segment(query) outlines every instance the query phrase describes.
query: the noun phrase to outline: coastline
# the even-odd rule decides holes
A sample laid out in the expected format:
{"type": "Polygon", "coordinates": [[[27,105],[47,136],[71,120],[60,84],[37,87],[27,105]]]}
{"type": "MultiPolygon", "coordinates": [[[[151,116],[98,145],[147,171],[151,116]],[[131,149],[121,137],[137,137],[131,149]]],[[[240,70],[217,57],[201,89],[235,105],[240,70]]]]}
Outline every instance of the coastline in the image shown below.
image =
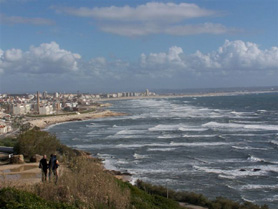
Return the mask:
{"type": "Polygon", "coordinates": [[[32,128],[36,126],[42,129],[44,129],[50,126],[51,125],[53,125],[66,122],[79,121],[89,120],[99,118],[110,117],[126,115],[125,113],[121,113],[113,112],[109,110],[103,110],[105,111],[87,113],[72,115],[60,115],[62,116],[56,115],[58,116],[43,117],[35,119],[28,121],[28,122],[32,128]]]}
{"type": "Polygon", "coordinates": [[[245,95],[256,94],[274,93],[278,93],[278,91],[233,91],[229,92],[222,92],[204,93],[197,93],[179,94],[173,94],[149,96],[141,96],[133,97],[135,96],[129,97],[123,97],[107,98],[103,98],[96,100],[100,102],[113,101],[123,100],[142,99],[150,99],[177,98],[183,98],[202,97],[210,97],[229,96],[245,95]]]}

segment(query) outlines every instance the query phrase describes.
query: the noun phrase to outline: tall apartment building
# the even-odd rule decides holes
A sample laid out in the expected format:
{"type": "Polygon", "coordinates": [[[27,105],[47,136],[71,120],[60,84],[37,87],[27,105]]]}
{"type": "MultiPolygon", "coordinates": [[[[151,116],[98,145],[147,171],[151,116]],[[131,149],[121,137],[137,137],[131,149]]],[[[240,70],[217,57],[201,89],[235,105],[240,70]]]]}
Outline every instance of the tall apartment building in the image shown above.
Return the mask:
{"type": "Polygon", "coordinates": [[[53,114],[53,106],[51,105],[40,105],[39,110],[39,114],[42,115],[46,115],[53,114]]]}
{"type": "Polygon", "coordinates": [[[31,110],[31,104],[16,104],[18,105],[14,105],[13,108],[13,114],[16,115],[23,115],[29,113],[31,110]]]}

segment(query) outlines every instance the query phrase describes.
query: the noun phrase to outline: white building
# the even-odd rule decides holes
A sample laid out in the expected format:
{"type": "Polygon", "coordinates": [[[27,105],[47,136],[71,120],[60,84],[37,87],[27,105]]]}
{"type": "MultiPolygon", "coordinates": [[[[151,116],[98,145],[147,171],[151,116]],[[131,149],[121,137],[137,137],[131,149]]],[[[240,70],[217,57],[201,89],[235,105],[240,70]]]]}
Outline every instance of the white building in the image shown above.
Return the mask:
{"type": "Polygon", "coordinates": [[[53,106],[49,105],[43,105],[39,107],[39,114],[42,115],[46,115],[53,114],[53,106]]]}
{"type": "Polygon", "coordinates": [[[7,126],[4,125],[0,125],[0,134],[4,134],[7,133],[7,126]]]}
{"type": "Polygon", "coordinates": [[[2,124],[0,124],[0,134],[4,134],[9,132],[13,130],[12,129],[10,125],[2,124]]]}
{"type": "Polygon", "coordinates": [[[13,114],[16,115],[23,115],[29,113],[31,110],[31,104],[27,104],[21,105],[23,104],[19,104],[14,106],[13,107],[13,114]]]}

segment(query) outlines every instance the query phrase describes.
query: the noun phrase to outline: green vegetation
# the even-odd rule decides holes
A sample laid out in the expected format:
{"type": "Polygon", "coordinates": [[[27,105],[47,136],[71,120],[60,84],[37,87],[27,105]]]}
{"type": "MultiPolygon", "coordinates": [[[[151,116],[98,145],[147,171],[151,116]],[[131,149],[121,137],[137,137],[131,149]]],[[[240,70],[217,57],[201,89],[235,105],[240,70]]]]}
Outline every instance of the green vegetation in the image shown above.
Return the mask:
{"type": "Polygon", "coordinates": [[[40,129],[35,127],[31,130],[24,132],[17,137],[16,142],[14,146],[14,150],[16,154],[23,154],[25,159],[29,159],[36,154],[42,155],[47,154],[45,155],[50,156],[52,154],[57,154],[61,162],[62,161],[66,161],[73,157],[82,155],[82,152],[77,150],[72,149],[60,143],[56,136],[49,133],[45,131],[41,131],[40,129]]]}
{"type": "Polygon", "coordinates": [[[0,146],[10,147],[14,147],[17,142],[17,138],[9,137],[4,138],[0,139],[0,146]]]}
{"type": "Polygon", "coordinates": [[[184,207],[179,206],[179,203],[171,199],[168,199],[162,196],[154,194],[150,194],[128,183],[124,183],[129,187],[131,194],[131,199],[130,203],[132,207],[130,208],[143,209],[179,209],[184,207]]]}
{"type": "Polygon", "coordinates": [[[18,136],[18,140],[14,147],[15,152],[18,154],[23,154],[25,158],[30,158],[36,154],[41,154],[41,155],[45,154],[49,156],[50,154],[54,153],[59,149],[61,145],[57,138],[55,136],[43,131],[41,131],[37,128],[34,128],[34,129],[27,131],[23,133],[18,136]]]}
{"type": "MultiPolygon", "coordinates": [[[[63,113],[62,113],[50,115],[36,115],[28,114],[27,117],[34,118],[50,117],[63,116],[72,115],[76,115],[76,111],[71,111],[63,113]]],[[[81,113],[81,114],[94,112],[97,110],[95,109],[86,109],[88,110],[83,110],[78,112],[81,113]]]]}
{"type": "Polygon", "coordinates": [[[89,109],[85,110],[78,112],[82,114],[94,112],[97,110],[95,109],[89,109]]]}
{"type": "Polygon", "coordinates": [[[0,190],[0,208],[5,209],[14,209],[18,208],[25,209],[23,208],[49,209],[73,209],[74,207],[67,205],[63,203],[59,203],[47,201],[41,198],[36,195],[29,192],[18,190],[14,188],[4,188],[0,190]]]}
{"type": "Polygon", "coordinates": [[[129,207],[130,197],[130,192],[127,187],[122,187],[119,183],[111,174],[104,172],[100,164],[90,158],[80,157],[75,158],[71,159],[68,165],[68,170],[64,171],[64,173],[61,177],[57,186],[53,184],[39,184],[31,188],[30,187],[30,191],[46,200],[57,202],[61,202],[66,203],[78,208],[116,208],[123,209],[129,207]]]}
{"type": "Polygon", "coordinates": [[[56,114],[48,115],[27,115],[27,117],[35,118],[50,117],[63,116],[72,115],[76,115],[76,112],[69,112],[67,113],[56,114]]]}
{"type": "Polygon", "coordinates": [[[15,141],[16,143],[14,147],[18,154],[23,154],[27,159],[35,154],[45,154],[48,156],[52,153],[56,153],[59,160],[64,162],[63,175],[60,177],[57,186],[53,182],[21,187],[17,189],[11,188],[2,188],[0,191],[0,208],[66,208],[120,209],[178,209],[183,208],[178,202],[185,202],[206,207],[210,209],[267,209],[267,206],[258,206],[251,203],[245,203],[241,204],[224,198],[219,197],[214,200],[210,200],[202,195],[189,192],[176,192],[170,189],[168,192],[169,199],[167,199],[167,189],[161,186],[156,186],[138,181],[136,187],[117,179],[108,172],[104,171],[99,160],[90,157],[84,152],[75,150],[61,144],[55,136],[37,128],[34,128],[19,135],[15,141]]]}
{"type": "MultiPolygon", "coordinates": [[[[179,202],[186,202],[192,204],[206,207],[210,209],[268,209],[268,206],[265,205],[261,206],[256,205],[252,203],[246,202],[242,204],[222,197],[219,197],[214,200],[210,200],[205,197],[201,194],[197,194],[192,192],[185,192],[187,191],[177,192],[172,190],[168,190],[168,197],[179,202]]],[[[161,186],[157,186],[142,182],[143,181],[137,181],[137,187],[146,192],[153,195],[158,195],[166,197],[167,195],[167,188],[161,186]]]]}

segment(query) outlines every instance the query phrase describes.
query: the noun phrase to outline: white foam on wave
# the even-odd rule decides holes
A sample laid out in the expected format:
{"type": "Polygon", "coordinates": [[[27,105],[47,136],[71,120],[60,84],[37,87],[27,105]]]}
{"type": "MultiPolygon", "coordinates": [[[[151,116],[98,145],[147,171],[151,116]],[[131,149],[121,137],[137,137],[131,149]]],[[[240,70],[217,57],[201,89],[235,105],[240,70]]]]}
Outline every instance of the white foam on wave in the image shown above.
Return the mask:
{"type": "Polygon", "coordinates": [[[147,151],[162,151],[163,152],[172,151],[176,150],[176,148],[148,148],[147,151]]]}
{"type": "Polygon", "coordinates": [[[270,202],[278,201],[278,195],[274,195],[273,197],[270,197],[263,199],[263,201],[270,202]]]}
{"type": "Polygon", "coordinates": [[[234,120],[230,121],[230,122],[242,124],[262,124],[262,121],[252,121],[248,120],[250,121],[237,120],[234,120]]]}
{"type": "Polygon", "coordinates": [[[81,141],[81,139],[76,137],[72,138],[72,141],[81,141]]]}
{"type": "Polygon", "coordinates": [[[146,155],[141,155],[136,153],[132,156],[136,159],[141,159],[150,158],[146,155]]]}
{"type": "Polygon", "coordinates": [[[212,162],[216,162],[220,164],[221,163],[225,163],[223,164],[230,163],[242,163],[247,161],[240,159],[218,159],[220,160],[215,160],[212,162]]]}
{"type": "Polygon", "coordinates": [[[278,141],[273,140],[271,141],[270,142],[270,143],[278,146],[278,141]]]}
{"type": "Polygon", "coordinates": [[[217,136],[215,135],[192,135],[186,134],[182,136],[185,138],[209,138],[217,136]]]}
{"type": "Polygon", "coordinates": [[[214,146],[228,146],[232,144],[233,143],[219,142],[213,142],[207,143],[209,142],[190,143],[185,142],[183,143],[171,142],[169,143],[160,143],[142,144],[119,144],[112,147],[119,148],[132,148],[149,147],[169,147],[167,148],[176,147],[197,147],[214,146]]]}
{"type": "Polygon", "coordinates": [[[107,125],[95,123],[90,123],[90,125],[86,125],[86,127],[99,128],[103,127],[107,127],[107,125]]]}
{"type": "Polygon", "coordinates": [[[204,131],[208,130],[205,128],[201,128],[197,126],[188,126],[184,124],[180,124],[168,125],[167,125],[162,124],[158,125],[154,127],[149,128],[148,130],[151,131],[179,131],[177,130],[182,131],[204,131]]]}
{"type": "Polygon", "coordinates": [[[117,162],[117,164],[128,164],[129,162],[125,160],[121,159],[118,159],[117,162]]]}
{"type": "Polygon", "coordinates": [[[243,201],[253,203],[255,203],[257,201],[248,199],[247,198],[243,196],[241,197],[243,201]]]}
{"type": "Polygon", "coordinates": [[[82,149],[87,149],[102,148],[108,148],[113,147],[113,145],[99,144],[81,144],[77,145],[74,145],[73,148],[82,149]]]}
{"type": "Polygon", "coordinates": [[[269,150],[269,148],[258,148],[247,146],[240,146],[242,147],[238,146],[232,146],[232,148],[239,150],[269,150]]]}
{"type": "Polygon", "coordinates": [[[179,135],[175,135],[165,134],[166,135],[159,136],[156,138],[163,139],[168,139],[179,138],[180,136],[179,135]]]}
{"type": "Polygon", "coordinates": [[[202,171],[207,173],[211,173],[218,174],[218,177],[222,178],[233,179],[237,178],[238,177],[256,176],[262,176],[267,175],[267,174],[269,170],[265,170],[260,168],[258,168],[262,170],[256,171],[254,171],[253,168],[246,168],[244,171],[240,171],[240,169],[236,169],[226,170],[218,168],[201,167],[201,166],[194,165],[193,168],[199,171],[202,171]]]}
{"type": "Polygon", "coordinates": [[[221,142],[202,142],[196,143],[198,142],[194,143],[181,143],[171,142],[170,145],[173,146],[178,146],[193,147],[197,147],[202,146],[200,147],[213,146],[226,146],[231,145],[231,143],[221,142]]]}
{"type": "Polygon", "coordinates": [[[118,148],[138,148],[146,146],[146,144],[119,144],[114,147],[118,148]]]}
{"type": "Polygon", "coordinates": [[[269,189],[273,190],[276,189],[274,190],[278,189],[278,184],[274,185],[273,184],[271,185],[263,185],[253,184],[250,184],[242,186],[239,188],[242,190],[254,190],[269,189]]]}
{"type": "Polygon", "coordinates": [[[114,135],[128,135],[139,134],[143,134],[147,131],[143,130],[134,130],[126,129],[124,130],[119,131],[114,135]]]}
{"type": "MultiPolygon", "coordinates": [[[[251,134],[247,133],[249,134],[245,133],[239,133],[237,134],[223,134],[223,136],[242,136],[247,137],[245,136],[249,137],[258,136],[258,134],[251,134]]],[[[263,135],[262,133],[261,135],[263,135]]]]}
{"type": "MultiPolygon", "coordinates": [[[[232,176],[219,174],[218,176],[219,178],[230,179],[236,179],[236,176],[232,176]]],[[[228,187],[229,187],[229,186],[228,185],[228,187]]]]}
{"type": "Polygon", "coordinates": [[[117,167],[116,169],[114,160],[110,159],[108,159],[106,158],[103,163],[105,168],[109,170],[117,170],[117,167]]]}
{"type": "Polygon", "coordinates": [[[203,127],[215,129],[223,129],[233,131],[235,131],[235,129],[240,130],[257,131],[265,130],[270,131],[278,131],[278,125],[267,125],[263,124],[259,125],[249,124],[245,124],[227,123],[209,122],[207,123],[202,125],[203,127]]]}
{"type": "Polygon", "coordinates": [[[187,132],[185,131],[194,132],[200,132],[208,130],[207,128],[203,128],[191,127],[181,127],[177,129],[180,131],[187,132]]]}
{"type": "Polygon", "coordinates": [[[264,162],[266,161],[262,159],[251,155],[252,156],[249,156],[247,160],[253,162],[264,162]]]}

